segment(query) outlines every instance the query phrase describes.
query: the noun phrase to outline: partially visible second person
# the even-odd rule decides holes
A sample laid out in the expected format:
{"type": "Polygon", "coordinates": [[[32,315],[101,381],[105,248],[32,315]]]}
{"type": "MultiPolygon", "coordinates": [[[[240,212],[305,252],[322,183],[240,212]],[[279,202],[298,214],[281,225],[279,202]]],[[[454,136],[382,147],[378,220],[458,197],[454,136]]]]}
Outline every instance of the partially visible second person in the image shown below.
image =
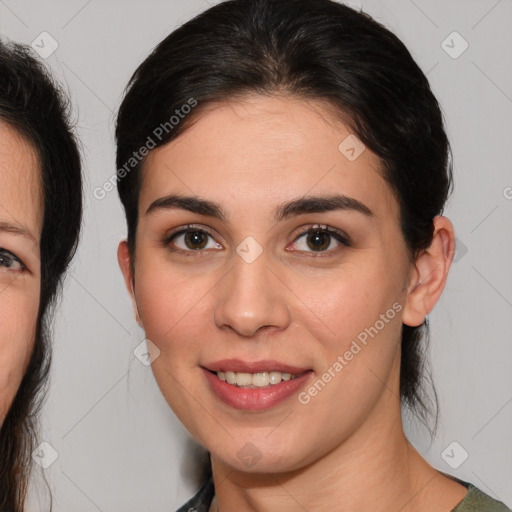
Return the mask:
{"type": "Polygon", "coordinates": [[[19,512],[23,510],[31,469],[32,453],[37,445],[37,420],[48,376],[50,361],[49,319],[65,272],[76,249],[80,230],[82,211],[82,184],[80,152],[69,121],[69,101],[45,67],[26,46],[3,40],[0,44],[0,511],[19,512]]]}

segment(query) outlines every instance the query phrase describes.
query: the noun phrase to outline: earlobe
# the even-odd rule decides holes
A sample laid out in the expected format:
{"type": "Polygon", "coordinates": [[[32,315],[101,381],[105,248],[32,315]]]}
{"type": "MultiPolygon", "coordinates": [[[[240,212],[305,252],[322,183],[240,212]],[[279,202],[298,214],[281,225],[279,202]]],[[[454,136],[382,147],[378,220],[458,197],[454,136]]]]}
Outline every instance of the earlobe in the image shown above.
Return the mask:
{"type": "Polygon", "coordinates": [[[455,251],[455,237],[452,224],[446,217],[436,216],[433,221],[434,227],[433,239],[429,247],[417,257],[411,270],[408,293],[402,319],[403,323],[412,327],[421,325],[426,317],[432,310],[441,295],[447,280],[448,274],[455,251]]]}
{"type": "Polygon", "coordinates": [[[118,262],[124,279],[125,285],[131,298],[135,318],[139,326],[143,327],[142,321],[139,313],[135,294],[134,283],[134,277],[132,271],[131,257],[127,242],[125,239],[119,243],[117,254],[118,262]]]}

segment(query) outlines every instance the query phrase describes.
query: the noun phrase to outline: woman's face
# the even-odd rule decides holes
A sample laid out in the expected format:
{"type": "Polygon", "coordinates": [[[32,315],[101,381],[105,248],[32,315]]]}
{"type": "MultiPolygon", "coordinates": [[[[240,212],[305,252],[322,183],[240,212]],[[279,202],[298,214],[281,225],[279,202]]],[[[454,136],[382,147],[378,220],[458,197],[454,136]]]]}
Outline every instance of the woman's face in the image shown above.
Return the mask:
{"type": "Polygon", "coordinates": [[[42,225],[42,200],[40,196],[40,173],[37,159],[33,148],[9,126],[0,121],[0,316],[0,425],[4,419],[15,396],[27,367],[32,351],[39,305],[40,283],[40,268],[39,243],[42,225]]]}
{"type": "MultiPolygon", "coordinates": [[[[255,96],[242,101],[218,105],[205,111],[179,138],[151,152],[146,160],[140,198],[136,248],[134,293],[140,322],[149,340],[154,375],[166,400],[192,435],[218,459],[239,470],[284,471],[302,467],[334,449],[359,429],[379,429],[376,419],[399,414],[399,364],[402,317],[413,270],[399,224],[399,207],[390,187],[379,174],[379,159],[354,138],[346,125],[334,120],[322,104],[299,99],[255,96]]],[[[120,244],[120,262],[126,257],[126,244],[120,244]]],[[[124,265],[125,277],[130,288],[130,270],[124,265]]]]}

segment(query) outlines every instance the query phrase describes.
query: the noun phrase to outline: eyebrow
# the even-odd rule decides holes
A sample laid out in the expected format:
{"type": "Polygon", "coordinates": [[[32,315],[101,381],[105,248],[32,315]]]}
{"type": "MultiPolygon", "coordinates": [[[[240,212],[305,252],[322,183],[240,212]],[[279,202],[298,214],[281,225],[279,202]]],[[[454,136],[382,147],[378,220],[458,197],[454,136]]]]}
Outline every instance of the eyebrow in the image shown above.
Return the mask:
{"type": "Polygon", "coordinates": [[[20,225],[16,224],[9,223],[5,221],[0,221],[0,231],[2,231],[21,236],[28,238],[35,242],[37,242],[35,238],[27,229],[20,225]]]}
{"type": "MultiPolygon", "coordinates": [[[[306,196],[282,204],[274,210],[274,219],[278,222],[293,216],[310,213],[318,213],[338,210],[353,211],[358,212],[368,217],[372,217],[375,215],[368,206],[354,198],[343,195],[338,194],[326,196],[306,196]]],[[[146,215],[159,210],[176,209],[182,209],[195,213],[212,217],[224,221],[228,221],[228,216],[220,204],[193,196],[185,196],[176,194],[172,194],[153,201],[146,211],[146,215]]]]}
{"type": "MultiPolygon", "coordinates": [[[[368,217],[373,217],[374,215],[370,208],[363,203],[353,198],[344,195],[336,194],[338,195],[320,196],[306,196],[281,204],[274,212],[274,219],[278,222],[293,216],[310,213],[318,213],[338,210],[355,211],[360,213],[368,217]]],[[[159,210],[176,209],[181,209],[218,219],[222,221],[227,221],[228,216],[220,204],[207,200],[192,196],[186,196],[174,194],[154,200],[146,211],[146,215],[159,210]]]]}

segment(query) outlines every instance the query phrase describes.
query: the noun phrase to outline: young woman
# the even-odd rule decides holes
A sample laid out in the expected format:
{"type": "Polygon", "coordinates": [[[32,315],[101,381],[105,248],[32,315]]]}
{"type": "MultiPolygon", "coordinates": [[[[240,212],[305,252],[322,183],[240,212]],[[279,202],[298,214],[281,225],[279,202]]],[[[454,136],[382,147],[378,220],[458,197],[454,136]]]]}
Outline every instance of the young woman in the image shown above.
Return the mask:
{"type": "Polygon", "coordinates": [[[415,408],[421,418],[429,412],[428,402],[421,390],[423,357],[421,341],[427,326],[425,319],[441,295],[455,250],[454,231],[451,222],[441,214],[452,185],[449,147],[440,110],[425,77],[399,39],[365,14],[328,0],[233,0],[216,5],[169,35],[138,68],[131,80],[117,119],[118,191],[126,213],[129,237],[119,245],[118,259],[141,326],[145,329],[154,375],[166,400],[188,430],[210,453],[212,476],[181,511],[377,511],[428,512],[509,510],[468,482],[460,481],[430,466],[407,440],[401,423],[401,404],[415,408]]]}
{"type": "Polygon", "coordinates": [[[0,511],[22,512],[31,466],[32,454],[37,442],[37,417],[50,364],[48,324],[60,283],[76,247],[80,227],[82,206],[81,164],[76,142],[68,122],[68,102],[42,64],[31,55],[29,47],[0,40],[0,373],[0,511]]]}

